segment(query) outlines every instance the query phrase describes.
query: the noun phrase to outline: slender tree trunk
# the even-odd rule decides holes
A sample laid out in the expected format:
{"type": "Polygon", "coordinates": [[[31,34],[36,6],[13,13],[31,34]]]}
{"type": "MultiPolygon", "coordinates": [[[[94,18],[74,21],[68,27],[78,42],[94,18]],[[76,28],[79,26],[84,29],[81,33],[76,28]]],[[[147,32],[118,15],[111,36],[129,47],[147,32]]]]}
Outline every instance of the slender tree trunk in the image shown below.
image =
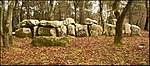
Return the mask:
{"type": "Polygon", "coordinates": [[[99,10],[99,15],[100,21],[99,19],[99,23],[104,29],[104,25],[102,15],[103,17],[102,12],[102,5],[101,0],[99,0],[99,6],[100,12],[99,10]]]}
{"type": "Polygon", "coordinates": [[[82,24],[83,22],[83,18],[84,18],[83,14],[84,6],[84,1],[81,1],[80,14],[80,19],[79,23],[82,24]]]}
{"type": "Polygon", "coordinates": [[[9,12],[8,10],[8,16],[7,23],[9,23],[9,27],[8,25],[9,29],[9,44],[12,44],[12,21],[13,11],[13,7],[15,3],[15,1],[12,1],[9,9],[9,6],[8,8],[9,12]]]}
{"type": "Polygon", "coordinates": [[[114,43],[117,45],[122,44],[122,27],[123,21],[127,12],[131,6],[132,1],[130,0],[129,0],[128,4],[127,4],[122,13],[120,16],[118,16],[116,27],[116,34],[114,39],[114,43]]]}
{"type": "Polygon", "coordinates": [[[54,20],[53,14],[54,8],[54,1],[52,0],[50,2],[50,19],[53,20],[54,20]]]}
{"type": "Polygon", "coordinates": [[[149,1],[146,1],[145,3],[147,11],[146,23],[144,29],[148,31],[149,31],[149,1]]]}
{"type": "Polygon", "coordinates": [[[20,21],[20,13],[19,4],[19,0],[16,0],[15,5],[13,9],[13,19],[12,20],[13,24],[12,22],[13,27],[12,28],[14,32],[18,27],[17,25],[20,21]]]}
{"type": "Polygon", "coordinates": [[[4,24],[4,40],[3,38],[4,42],[4,45],[8,47],[12,42],[12,17],[13,9],[14,1],[8,1],[8,9],[6,18],[7,18],[6,22],[4,24]]]}
{"type": "Polygon", "coordinates": [[[76,20],[77,13],[77,6],[78,6],[80,1],[74,0],[74,6],[75,16],[74,19],[76,24],[77,22],[76,23],[77,19],[76,20]]]}
{"type": "Polygon", "coordinates": [[[46,5],[47,9],[47,13],[48,17],[45,19],[50,20],[50,13],[49,15],[50,11],[49,3],[48,2],[50,1],[46,1],[47,7],[46,5]]]}
{"type": "MultiPolygon", "coordinates": [[[[18,1],[17,6],[18,10],[17,8],[18,13],[17,11],[17,15],[18,19],[17,17],[18,23],[22,21],[21,20],[20,13],[21,13],[19,3],[20,5],[19,0],[18,1]]],[[[18,27],[18,26],[17,25],[17,27],[18,27]]]]}
{"type": "Polygon", "coordinates": [[[77,10],[76,12],[76,6],[74,6],[75,8],[74,7],[75,13],[75,17],[74,18],[76,24],[76,14],[77,10]]]}
{"type": "Polygon", "coordinates": [[[60,6],[60,2],[58,3],[59,5],[59,21],[61,21],[61,13],[60,6]]]}
{"type": "Polygon", "coordinates": [[[4,42],[3,38],[4,40],[4,29],[3,31],[4,23],[4,16],[5,4],[4,6],[5,2],[4,0],[0,1],[2,2],[1,13],[1,20],[0,22],[1,26],[0,25],[1,30],[0,28],[1,32],[0,35],[1,33],[1,38],[0,39],[2,39],[0,42],[2,45],[0,46],[4,46],[3,42],[4,42]]]}
{"type": "Polygon", "coordinates": [[[27,6],[27,19],[30,19],[30,1],[28,0],[27,3],[29,3],[25,6],[27,6]]]}
{"type": "MultiPolygon", "coordinates": [[[[23,8],[22,10],[23,5],[22,6],[21,4],[20,15],[19,13],[20,17],[20,21],[24,20],[23,19],[23,15],[22,12],[23,8]]],[[[23,2],[22,0],[22,5],[23,3],[23,2]]]]}

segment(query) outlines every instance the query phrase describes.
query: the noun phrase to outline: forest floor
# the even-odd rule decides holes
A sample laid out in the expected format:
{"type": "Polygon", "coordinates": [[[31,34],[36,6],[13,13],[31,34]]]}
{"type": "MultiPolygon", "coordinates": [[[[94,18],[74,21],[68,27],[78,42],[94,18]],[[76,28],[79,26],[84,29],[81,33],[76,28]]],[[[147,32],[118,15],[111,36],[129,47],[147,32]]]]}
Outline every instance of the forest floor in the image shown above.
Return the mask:
{"type": "Polygon", "coordinates": [[[22,64],[20,65],[37,64],[54,64],[59,65],[57,64],[64,65],[76,65],[81,64],[86,65],[90,64],[91,65],[106,65],[104,64],[114,65],[118,64],[125,65],[135,64],[142,65],[149,65],[149,32],[145,31],[141,32],[142,36],[131,36],[133,37],[125,36],[123,38],[123,44],[119,46],[115,46],[113,43],[114,36],[108,37],[103,36],[97,37],[82,37],[72,38],[70,44],[71,42],[71,45],[66,47],[57,46],[47,47],[32,47],[30,43],[31,43],[32,39],[30,38],[18,38],[14,36],[13,37],[13,43],[11,47],[7,48],[1,48],[1,52],[0,59],[1,65],[13,64],[16,65],[22,64]]]}

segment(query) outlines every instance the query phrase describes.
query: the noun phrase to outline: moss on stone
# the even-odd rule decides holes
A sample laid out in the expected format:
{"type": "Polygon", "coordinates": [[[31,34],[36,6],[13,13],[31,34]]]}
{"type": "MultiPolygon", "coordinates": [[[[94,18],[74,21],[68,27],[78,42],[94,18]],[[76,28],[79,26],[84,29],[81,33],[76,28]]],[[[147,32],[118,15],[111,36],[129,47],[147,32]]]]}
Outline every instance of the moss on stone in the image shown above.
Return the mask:
{"type": "Polygon", "coordinates": [[[32,46],[64,46],[68,45],[70,41],[69,42],[69,37],[56,37],[42,36],[36,36],[38,37],[34,37],[32,43],[31,42],[32,46]]]}
{"type": "Polygon", "coordinates": [[[53,36],[54,33],[56,36],[56,32],[55,28],[42,27],[39,27],[38,31],[38,35],[43,36],[53,36]]]}
{"type": "Polygon", "coordinates": [[[15,31],[15,36],[21,38],[30,37],[31,38],[32,37],[32,33],[23,33],[23,28],[19,29],[15,31]]]}

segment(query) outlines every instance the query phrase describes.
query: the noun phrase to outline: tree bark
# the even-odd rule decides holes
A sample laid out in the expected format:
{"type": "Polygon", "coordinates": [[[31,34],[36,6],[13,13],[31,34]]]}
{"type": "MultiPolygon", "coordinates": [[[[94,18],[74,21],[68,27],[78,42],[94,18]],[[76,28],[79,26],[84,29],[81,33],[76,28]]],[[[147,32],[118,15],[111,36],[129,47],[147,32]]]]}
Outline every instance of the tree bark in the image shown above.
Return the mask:
{"type": "Polygon", "coordinates": [[[54,8],[54,1],[52,0],[50,2],[51,9],[50,7],[50,20],[54,20],[53,14],[54,8]]]}
{"type": "Polygon", "coordinates": [[[76,24],[76,3],[74,1],[74,6],[75,16],[74,19],[76,24]]]}
{"type": "Polygon", "coordinates": [[[83,18],[84,18],[83,14],[84,6],[84,1],[81,1],[80,14],[80,19],[79,23],[82,24],[83,22],[83,18]]]}
{"type": "Polygon", "coordinates": [[[13,16],[12,23],[13,21],[12,26],[13,31],[14,31],[19,28],[18,27],[17,25],[20,21],[20,13],[19,4],[19,0],[16,0],[15,5],[13,11],[13,16]]]}
{"type": "Polygon", "coordinates": [[[26,8],[27,6],[27,19],[28,19],[32,18],[30,16],[30,1],[28,0],[27,3],[26,8]]]}
{"type": "Polygon", "coordinates": [[[0,43],[1,43],[1,46],[4,46],[3,42],[4,42],[3,38],[4,40],[4,29],[3,31],[4,23],[4,16],[5,4],[4,6],[5,2],[4,0],[0,1],[2,2],[1,13],[1,17],[0,26],[1,30],[0,28],[1,32],[0,35],[1,33],[1,38],[0,39],[2,39],[0,43]]]}
{"type": "Polygon", "coordinates": [[[145,3],[147,11],[146,23],[144,29],[148,31],[149,31],[149,1],[146,1],[145,3]]]}
{"type": "Polygon", "coordinates": [[[99,0],[99,6],[100,12],[99,10],[99,15],[100,21],[99,19],[99,23],[104,29],[104,25],[102,15],[103,17],[102,12],[102,5],[101,0],[99,0]]]}
{"type": "Polygon", "coordinates": [[[124,9],[121,15],[119,16],[118,17],[116,27],[116,34],[114,39],[114,43],[117,45],[122,44],[122,27],[123,21],[127,12],[131,6],[132,1],[130,0],[128,2],[128,3],[124,9]]]}
{"type": "Polygon", "coordinates": [[[112,10],[113,10],[116,17],[117,20],[119,16],[120,16],[119,9],[119,0],[115,0],[114,4],[113,5],[112,10]]]}
{"type": "Polygon", "coordinates": [[[23,8],[23,0],[22,3],[20,10],[20,15],[19,13],[20,17],[20,21],[22,21],[23,20],[22,15],[23,17],[22,10],[23,12],[22,6],[23,8]]]}
{"type": "Polygon", "coordinates": [[[76,20],[77,13],[77,6],[78,6],[80,1],[74,0],[74,6],[75,16],[74,19],[76,24],[77,22],[76,23],[77,19],[76,20]]]}
{"type": "Polygon", "coordinates": [[[61,21],[62,20],[61,15],[60,5],[60,1],[58,4],[59,4],[59,21],[61,21]]]}
{"type": "Polygon", "coordinates": [[[12,44],[12,19],[13,11],[13,7],[15,3],[15,1],[8,1],[8,7],[7,16],[6,16],[7,18],[6,22],[4,26],[5,30],[4,28],[4,45],[6,46],[10,46],[8,45],[12,44]]]}

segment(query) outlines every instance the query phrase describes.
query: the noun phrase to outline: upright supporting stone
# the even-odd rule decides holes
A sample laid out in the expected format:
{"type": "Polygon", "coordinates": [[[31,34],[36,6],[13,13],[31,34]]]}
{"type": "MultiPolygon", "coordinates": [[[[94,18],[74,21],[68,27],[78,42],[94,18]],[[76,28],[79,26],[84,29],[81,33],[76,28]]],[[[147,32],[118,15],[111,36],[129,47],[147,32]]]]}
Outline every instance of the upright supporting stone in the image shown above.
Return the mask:
{"type": "Polygon", "coordinates": [[[96,36],[101,36],[102,34],[103,29],[102,28],[100,25],[92,24],[89,28],[91,36],[98,37],[96,36]]]}
{"type": "Polygon", "coordinates": [[[33,37],[38,36],[38,30],[39,26],[34,26],[33,28],[34,34],[33,32],[33,37]]]}
{"type": "Polygon", "coordinates": [[[57,32],[58,36],[66,36],[67,34],[67,27],[64,25],[63,25],[59,28],[57,28],[58,34],[57,32]]]}
{"type": "Polygon", "coordinates": [[[73,36],[75,36],[75,26],[73,25],[68,25],[68,35],[73,36]]]}
{"type": "Polygon", "coordinates": [[[77,37],[82,37],[89,36],[88,32],[87,25],[84,25],[76,24],[76,31],[77,37]]]}

